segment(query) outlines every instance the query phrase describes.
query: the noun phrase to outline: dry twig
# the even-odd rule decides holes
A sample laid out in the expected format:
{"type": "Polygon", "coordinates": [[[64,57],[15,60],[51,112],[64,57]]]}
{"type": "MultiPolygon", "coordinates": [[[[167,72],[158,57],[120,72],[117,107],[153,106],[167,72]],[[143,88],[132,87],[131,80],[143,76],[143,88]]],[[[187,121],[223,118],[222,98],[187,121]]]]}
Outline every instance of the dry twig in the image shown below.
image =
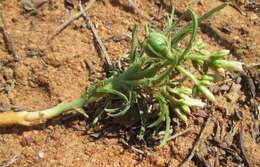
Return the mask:
{"type": "Polygon", "coordinates": [[[120,142],[126,146],[129,147],[135,152],[142,155],[149,155],[152,153],[145,151],[141,150],[131,145],[128,144],[130,143],[126,143],[128,142],[123,139],[121,139],[120,142]]]}
{"type": "Polygon", "coordinates": [[[202,141],[202,138],[203,140],[205,134],[204,134],[206,130],[207,129],[209,124],[211,120],[211,117],[209,116],[204,124],[203,128],[202,128],[198,137],[195,142],[193,147],[190,153],[179,166],[182,167],[187,166],[188,163],[193,157],[197,151],[199,146],[202,141]]]}
{"type": "Polygon", "coordinates": [[[211,162],[205,159],[204,155],[200,154],[201,153],[196,152],[194,156],[201,162],[199,163],[201,163],[206,167],[212,167],[211,163],[209,163],[211,162]]]}
{"type": "Polygon", "coordinates": [[[173,135],[174,136],[169,137],[168,141],[171,140],[176,139],[176,138],[185,134],[189,132],[190,132],[191,128],[188,128],[178,133],[173,135]]]}
{"type": "Polygon", "coordinates": [[[134,12],[135,12],[145,19],[149,21],[149,22],[153,22],[153,20],[148,16],[141,11],[132,0],[128,0],[129,6],[129,7],[133,8],[134,12]]]}
{"type": "Polygon", "coordinates": [[[214,145],[215,145],[219,148],[220,148],[225,151],[225,152],[233,157],[233,159],[237,161],[238,162],[242,162],[243,160],[240,156],[238,152],[233,147],[232,149],[230,145],[229,147],[226,143],[224,143],[221,141],[215,139],[212,141],[214,145]]]}
{"type": "Polygon", "coordinates": [[[26,13],[26,15],[37,15],[38,13],[38,9],[42,6],[48,1],[46,0],[38,0],[34,3],[33,4],[31,0],[22,0],[21,3],[26,13]]]}
{"type": "Polygon", "coordinates": [[[244,144],[243,138],[244,134],[243,124],[242,122],[240,131],[239,136],[239,144],[241,151],[242,155],[244,158],[245,162],[248,167],[249,167],[253,166],[251,164],[251,162],[250,162],[245,149],[244,144]]]}
{"type": "Polygon", "coordinates": [[[53,35],[50,35],[52,36],[48,39],[51,40],[53,39],[67,27],[75,20],[82,16],[86,11],[90,9],[90,7],[94,4],[95,0],[90,0],[86,7],[78,13],[70,18],[56,29],[53,35]]]}
{"type": "Polygon", "coordinates": [[[16,61],[17,59],[18,61],[18,57],[19,57],[16,51],[15,46],[13,39],[12,39],[10,34],[7,29],[6,23],[4,17],[3,12],[0,8],[0,18],[2,26],[1,24],[0,29],[0,30],[3,35],[4,41],[7,49],[10,54],[12,54],[12,55],[16,61]]]}
{"type": "Polygon", "coordinates": [[[0,165],[0,167],[8,167],[13,165],[18,159],[19,158],[18,155],[13,156],[9,161],[8,161],[2,165],[0,165]]]}
{"type": "Polygon", "coordinates": [[[95,73],[94,67],[92,62],[86,59],[85,61],[84,61],[87,67],[89,72],[89,76],[90,76],[95,73]]]}
{"type": "Polygon", "coordinates": [[[94,25],[91,21],[86,13],[83,9],[81,1],[80,2],[79,4],[80,10],[83,14],[83,16],[87,23],[89,25],[95,39],[97,43],[99,49],[101,53],[102,58],[105,59],[106,67],[108,67],[108,70],[112,70],[113,68],[113,66],[110,58],[107,52],[106,48],[103,43],[96,30],[94,25]]]}
{"type": "Polygon", "coordinates": [[[231,8],[232,7],[236,10],[243,16],[247,16],[247,15],[238,5],[234,3],[230,3],[231,8]]]}

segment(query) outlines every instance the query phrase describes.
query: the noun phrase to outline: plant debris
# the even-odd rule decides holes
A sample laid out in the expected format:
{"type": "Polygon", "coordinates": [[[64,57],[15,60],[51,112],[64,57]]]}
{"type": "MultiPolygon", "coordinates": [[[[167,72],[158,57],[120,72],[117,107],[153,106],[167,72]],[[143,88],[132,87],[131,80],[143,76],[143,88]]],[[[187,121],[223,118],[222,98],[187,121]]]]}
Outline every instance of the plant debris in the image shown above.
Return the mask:
{"type": "Polygon", "coordinates": [[[19,57],[15,48],[15,45],[13,40],[10,34],[7,29],[7,27],[3,13],[2,9],[1,11],[0,9],[0,20],[1,24],[0,26],[0,30],[3,35],[6,47],[9,53],[12,54],[12,55],[16,61],[20,58],[19,57]]]}

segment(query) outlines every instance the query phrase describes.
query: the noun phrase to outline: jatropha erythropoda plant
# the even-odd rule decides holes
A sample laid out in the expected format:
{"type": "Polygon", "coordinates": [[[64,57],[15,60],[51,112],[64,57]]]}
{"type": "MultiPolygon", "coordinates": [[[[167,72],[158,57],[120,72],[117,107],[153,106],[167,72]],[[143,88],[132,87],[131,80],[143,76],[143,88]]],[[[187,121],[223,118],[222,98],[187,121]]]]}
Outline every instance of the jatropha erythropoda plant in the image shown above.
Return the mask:
{"type": "MultiPolygon", "coordinates": [[[[139,117],[137,118],[140,123],[140,130],[139,137],[143,137],[148,129],[158,132],[159,129],[165,128],[164,138],[161,141],[161,145],[166,143],[170,134],[171,116],[175,115],[187,123],[187,117],[191,112],[191,107],[204,107],[206,103],[197,98],[199,94],[214,103],[216,98],[207,87],[210,83],[214,81],[214,75],[210,75],[208,71],[215,71],[215,74],[222,74],[225,69],[229,71],[243,71],[241,62],[225,60],[225,56],[229,55],[227,51],[209,52],[203,42],[196,38],[198,25],[204,20],[227,5],[225,3],[198,17],[190,8],[177,20],[173,22],[174,8],[167,20],[167,25],[162,33],[154,30],[148,26],[146,28],[146,37],[142,42],[137,39],[136,32],[136,27],[133,29],[131,51],[125,61],[127,65],[122,69],[115,70],[112,76],[96,82],[89,87],[81,97],[70,102],[62,103],[52,108],[44,110],[31,112],[26,111],[20,112],[6,112],[0,113],[0,125],[6,126],[16,124],[24,125],[28,126],[34,124],[41,123],[49,119],[56,117],[69,110],[76,109],[100,99],[104,98],[106,103],[103,114],[110,117],[120,117],[125,115],[130,112],[137,112],[139,117]],[[181,20],[188,16],[192,18],[191,22],[176,33],[174,32],[181,20]],[[179,45],[188,36],[190,36],[188,43],[185,48],[179,45]],[[193,67],[198,72],[191,72],[188,67],[186,62],[191,62],[193,67]],[[193,85],[185,86],[184,80],[190,80],[193,85]],[[157,109],[151,109],[154,104],[160,105],[157,109]]],[[[98,115],[94,121],[98,120],[103,117],[98,115]]]]}

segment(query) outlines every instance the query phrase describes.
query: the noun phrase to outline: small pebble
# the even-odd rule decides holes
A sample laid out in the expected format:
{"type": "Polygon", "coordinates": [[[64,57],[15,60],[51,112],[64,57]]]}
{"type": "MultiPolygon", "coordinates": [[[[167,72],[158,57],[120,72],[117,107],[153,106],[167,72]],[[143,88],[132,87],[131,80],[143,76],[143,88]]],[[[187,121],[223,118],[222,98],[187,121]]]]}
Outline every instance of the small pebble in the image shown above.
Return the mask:
{"type": "Polygon", "coordinates": [[[242,79],[241,77],[237,77],[236,79],[236,83],[239,84],[241,83],[242,79]]]}
{"type": "Polygon", "coordinates": [[[44,152],[43,151],[39,151],[38,155],[39,157],[39,158],[43,159],[44,157],[44,152]]]}
{"type": "Polygon", "coordinates": [[[220,89],[222,91],[228,91],[230,88],[230,86],[226,84],[225,84],[221,86],[220,89]]]}
{"type": "Polygon", "coordinates": [[[258,18],[257,14],[256,13],[253,13],[249,14],[250,19],[253,20],[257,20],[258,18]]]}
{"type": "Polygon", "coordinates": [[[54,130],[54,126],[50,125],[48,127],[49,130],[54,130]]]}

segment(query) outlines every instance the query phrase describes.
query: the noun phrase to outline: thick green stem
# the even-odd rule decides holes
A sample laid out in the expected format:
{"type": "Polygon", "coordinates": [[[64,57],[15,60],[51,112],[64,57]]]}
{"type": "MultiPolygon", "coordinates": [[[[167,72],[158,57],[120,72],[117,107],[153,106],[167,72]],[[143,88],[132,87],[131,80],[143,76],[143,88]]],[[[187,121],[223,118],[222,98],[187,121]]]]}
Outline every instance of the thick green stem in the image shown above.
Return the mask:
{"type": "Polygon", "coordinates": [[[87,97],[83,96],[78,99],[74,100],[70,102],[58,104],[58,105],[49,109],[38,111],[30,112],[26,111],[18,112],[6,112],[0,113],[0,126],[6,126],[10,125],[17,124],[28,126],[32,124],[36,124],[41,123],[47,120],[48,119],[53,118],[69,110],[76,108],[81,107],[86,103],[94,100],[95,98],[88,99],[87,97]]]}
{"type": "Polygon", "coordinates": [[[165,145],[169,137],[170,133],[170,126],[171,122],[170,117],[169,109],[167,104],[164,104],[163,108],[164,106],[165,121],[165,130],[164,134],[165,132],[163,139],[160,144],[160,146],[161,146],[165,145]]]}
{"type": "Polygon", "coordinates": [[[65,103],[61,103],[56,106],[45,110],[34,112],[32,112],[28,113],[25,119],[28,121],[32,121],[40,119],[48,119],[53,118],[67,111],[72,109],[81,107],[87,102],[87,98],[83,96],[81,96],[81,97],[70,102],[65,103]]]}

